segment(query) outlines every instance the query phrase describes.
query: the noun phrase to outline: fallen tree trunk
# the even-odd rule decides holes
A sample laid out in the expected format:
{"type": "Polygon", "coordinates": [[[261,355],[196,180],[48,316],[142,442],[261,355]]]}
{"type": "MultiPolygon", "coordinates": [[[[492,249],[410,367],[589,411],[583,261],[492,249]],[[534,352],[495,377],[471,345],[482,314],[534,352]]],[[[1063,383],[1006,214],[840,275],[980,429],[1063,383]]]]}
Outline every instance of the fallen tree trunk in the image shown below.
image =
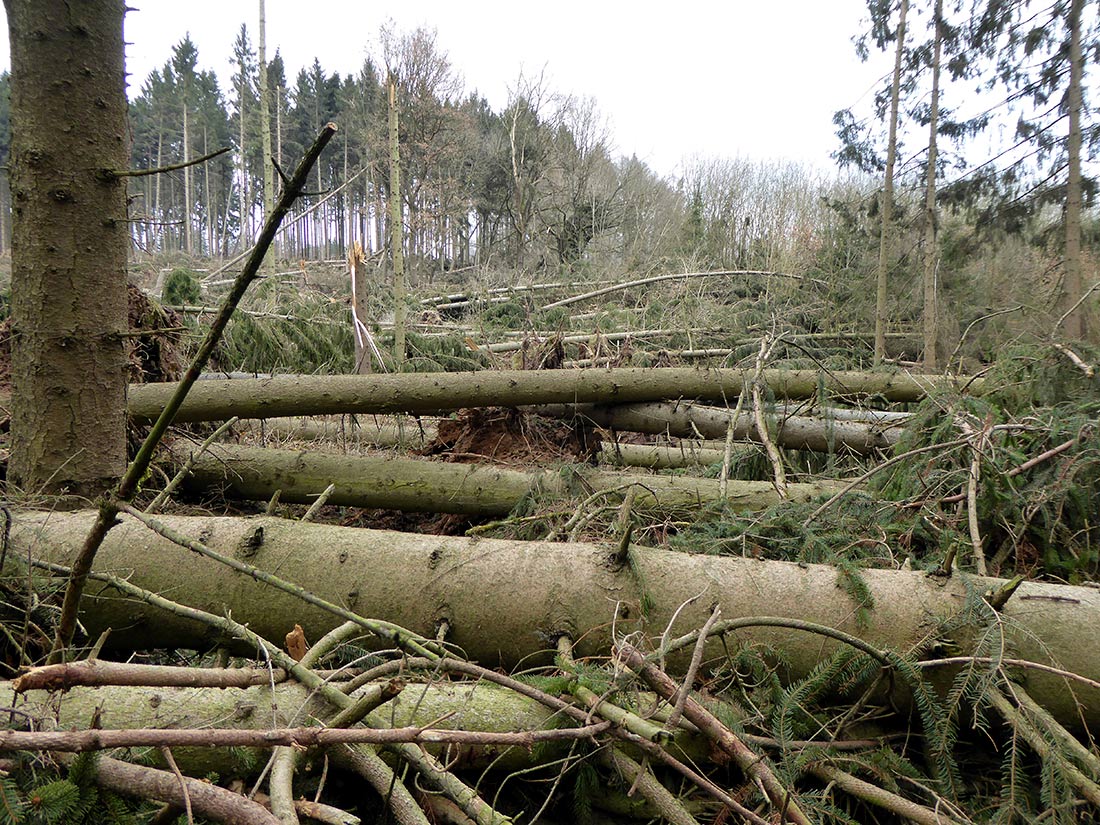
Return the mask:
{"type": "MultiPolygon", "coordinates": [[[[39,690],[25,692],[19,710],[34,719],[51,720],[59,731],[87,729],[92,718],[105,730],[148,729],[198,729],[259,730],[300,725],[306,719],[327,717],[331,711],[323,699],[293,680],[272,686],[264,685],[247,688],[199,688],[118,686],[78,687],[59,692],[39,690]]],[[[432,684],[408,684],[403,692],[385,704],[378,716],[385,716],[386,727],[427,726],[440,730],[476,730],[494,732],[546,730],[560,724],[554,711],[507,688],[484,682],[470,683],[437,682],[432,684]]],[[[449,751],[452,770],[519,770],[560,757],[569,752],[569,744],[542,742],[537,753],[522,746],[466,745],[460,747],[426,744],[424,749],[438,757],[449,751]]],[[[172,753],[181,770],[188,773],[239,775],[243,765],[253,765],[252,775],[262,769],[269,754],[264,748],[173,747],[172,753]]],[[[678,754],[705,760],[708,746],[702,737],[680,729],[671,748],[678,754]]],[[[10,698],[12,682],[0,682],[0,688],[10,698]]],[[[654,704],[653,694],[641,694],[639,700],[654,704]]],[[[159,768],[163,763],[155,751],[150,754],[159,768]]]]}
{"type": "MultiPolygon", "coordinates": [[[[356,423],[342,420],[286,417],[242,422],[247,426],[252,425],[278,440],[293,440],[327,442],[350,448],[392,447],[423,448],[436,437],[436,425],[433,420],[419,422],[411,419],[400,426],[391,423],[367,421],[356,423]]],[[[707,465],[722,462],[724,450],[695,441],[682,441],[675,444],[668,443],[648,445],[603,443],[598,456],[600,462],[614,465],[642,467],[649,469],[668,469],[707,465]]]]}
{"type": "MultiPolygon", "coordinates": [[[[587,493],[597,490],[622,491],[633,485],[636,489],[633,507],[667,510],[698,506],[721,498],[718,481],[683,477],[628,475],[578,467],[569,469],[575,483],[558,471],[525,472],[486,465],[457,464],[396,456],[342,455],[217,444],[196,457],[187,485],[194,489],[223,488],[228,495],[251,500],[267,501],[279,490],[281,502],[312,503],[330,483],[336,486],[326,501],[330,504],[421,512],[436,512],[497,516],[511,512],[524,497],[536,493],[554,497],[568,496],[575,490],[587,493]]],[[[729,481],[726,497],[734,507],[761,511],[781,500],[771,483],[765,482],[729,481]]],[[[842,486],[839,482],[815,482],[788,485],[791,499],[803,501],[838,491],[842,486]]],[[[193,449],[178,444],[170,448],[170,454],[179,465],[187,460],[193,449]]]]}
{"type": "MultiPolygon", "coordinates": [[[[614,549],[588,544],[469,539],[355,529],[284,520],[176,516],[162,519],[173,529],[292,580],[308,590],[366,616],[387,620],[431,638],[444,620],[449,628],[448,641],[487,666],[531,666],[551,659],[556,636],[566,633],[575,641],[576,656],[608,654],[613,634],[676,635],[701,627],[717,604],[724,620],[779,615],[845,630],[875,647],[905,651],[934,635],[941,647],[970,650],[973,631],[945,631],[931,617],[950,617],[982,593],[1002,588],[1004,581],[956,574],[947,580],[908,570],[863,570],[860,574],[874,603],[863,627],[834,567],[632,548],[628,563],[617,564],[614,549]]],[[[126,575],[132,583],[219,615],[231,608],[233,617],[266,638],[281,639],[297,622],[313,640],[342,622],[340,618],[178,547],[128,517],[106,537],[96,568],[126,575]]],[[[1001,609],[996,629],[1014,656],[1100,681],[1100,635],[1082,631],[1100,622],[1100,590],[1025,581],[1001,609]]],[[[204,649],[217,642],[210,628],[120,597],[102,584],[86,595],[82,620],[91,638],[112,627],[107,645],[125,648],[183,647],[204,649]]],[[[8,569],[30,555],[67,565],[76,556],[95,514],[14,511],[8,569]]],[[[820,635],[777,626],[744,628],[708,645],[708,654],[723,659],[737,641],[766,644],[782,650],[790,677],[804,676],[840,643],[820,635]]],[[[1029,694],[1065,724],[1100,724],[1100,689],[1029,668],[1017,671],[1029,694]]],[[[669,667],[684,668],[684,655],[669,656],[669,667]]]]}
{"type": "MultiPolygon", "coordinates": [[[[480,406],[515,406],[556,403],[634,403],[683,398],[732,403],[753,375],[751,371],[681,368],[626,368],[618,369],[484,371],[468,373],[419,373],[325,376],[276,376],[269,379],[197,382],[176,417],[176,423],[241,418],[270,418],[275,416],[403,412],[418,414],[480,406]]],[[[844,397],[875,396],[894,401],[916,401],[932,390],[965,386],[969,392],[980,392],[982,379],[959,379],[898,373],[819,372],[807,370],[765,370],[762,377],[776,397],[816,398],[822,386],[829,395],[844,397]]],[[[145,384],[130,386],[127,409],[134,420],[147,421],[156,417],[174,390],[175,384],[145,384]]]]}
{"type": "MultiPolygon", "coordinates": [[[[608,429],[690,438],[723,439],[733,418],[733,410],[678,402],[620,405],[545,405],[533,408],[536,412],[563,418],[582,417],[608,429]]],[[[895,423],[875,424],[857,421],[800,416],[772,418],[774,425],[773,439],[779,446],[825,452],[846,450],[859,454],[891,449],[898,441],[902,433],[901,427],[895,423]]],[[[742,411],[734,428],[734,438],[761,441],[750,411],[742,411]]]]}
{"type": "Polygon", "coordinates": [[[786,403],[768,409],[768,415],[815,417],[841,421],[853,421],[871,424],[901,426],[913,418],[913,413],[905,412],[817,405],[816,403],[797,402],[799,403],[786,403]]]}
{"type": "Polygon", "coordinates": [[[242,426],[258,430],[277,439],[329,442],[350,447],[370,447],[375,446],[417,448],[423,447],[436,437],[436,424],[434,420],[403,419],[399,424],[390,419],[382,420],[366,416],[360,418],[343,416],[326,418],[318,417],[285,417],[265,419],[251,419],[240,422],[242,426]]]}
{"type": "MultiPolygon", "coordinates": [[[[247,426],[253,424],[266,435],[272,436],[277,440],[293,440],[327,442],[347,448],[364,449],[375,447],[423,448],[436,437],[436,425],[433,420],[419,422],[411,419],[402,426],[389,423],[367,421],[356,424],[347,421],[319,418],[302,418],[286,417],[242,422],[247,426]]],[[[668,443],[649,445],[603,443],[598,456],[600,462],[614,465],[641,467],[654,470],[702,466],[722,462],[724,450],[713,447],[705,447],[699,442],[683,441],[677,444],[668,443]]]]}
{"type": "Polygon", "coordinates": [[[639,467],[656,470],[706,466],[721,463],[724,457],[724,449],[699,446],[699,442],[683,441],[678,444],[632,444],[603,441],[598,454],[599,462],[608,464],[639,467]]]}

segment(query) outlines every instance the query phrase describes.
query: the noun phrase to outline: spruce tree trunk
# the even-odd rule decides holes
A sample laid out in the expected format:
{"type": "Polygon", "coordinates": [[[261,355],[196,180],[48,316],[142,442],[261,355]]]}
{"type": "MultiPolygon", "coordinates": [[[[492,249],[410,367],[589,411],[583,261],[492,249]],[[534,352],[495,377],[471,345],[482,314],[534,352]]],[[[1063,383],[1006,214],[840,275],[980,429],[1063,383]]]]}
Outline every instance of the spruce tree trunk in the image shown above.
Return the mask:
{"type": "Polygon", "coordinates": [[[897,133],[902,61],[904,52],[908,0],[901,0],[899,19],[896,35],[896,49],[891,90],[891,99],[888,141],[884,182],[880,210],[881,227],[879,257],[876,280],[875,336],[874,355],[874,364],[881,363],[886,353],[885,338],[888,291],[888,275],[891,265],[893,238],[894,175],[897,151],[897,133]]]}
{"type": "MultiPolygon", "coordinates": [[[[143,728],[265,730],[275,724],[287,727],[302,725],[305,718],[326,718],[333,709],[315,694],[291,679],[272,686],[262,685],[246,688],[190,688],[113,686],[75,687],[62,693],[34,690],[21,694],[20,711],[35,718],[56,720],[59,730],[86,730],[91,719],[98,719],[105,730],[143,728]]],[[[559,720],[554,712],[535,701],[492,683],[450,683],[443,681],[432,684],[410,683],[404,692],[377,711],[374,717],[386,727],[422,726],[448,730],[465,728],[499,732],[553,728],[559,720]]],[[[570,750],[568,742],[543,742],[536,748],[463,745],[460,751],[452,746],[427,744],[424,749],[436,756],[455,761],[454,770],[519,770],[564,757],[570,750]]],[[[193,775],[255,776],[265,765],[271,749],[194,747],[179,747],[171,751],[181,771],[193,775]]],[[[675,735],[676,747],[700,760],[707,760],[710,746],[702,735],[681,730],[675,735]]],[[[153,766],[166,767],[162,755],[153,750],[148,756],[153,766]]],[[[1,681],[0,690],[11,697],[12,681],[1,681]]],[[[653,700],[652,693],[640,698],[653,700]]]]}
{"type": "Polygon", "coordinates": [[[938,220],[936,204],[936,185],[941,55],[942,51],[942,28],[943,0],[936,0],[934,8],[934,38],[932,64],[932,86],[931,90],[924,227],[923,274],[923,329],[924,347],[923,360],[925,372],[933,373],[939,369],[938,271],[939,259],[937,242],[938,234],[938,220]]]}
{"type": "MultiPolygon", "coordinates": [[[[184,205],[183,236],[183,251],[191,255],[193,251],[193,234],[192,217],[193,211],[192,196],[193,192],[192,179],[192,167],[188,165],[183,168],[184,205]]],[[[191,155],[189,140],[189,103],[188,84],[185,80],[183,98],[182,135],[183,159],[184,164],[190,163],[191,155]]]]}
{"type": "Polygon", "coordinates": [[[260,95],[260,124],[263,155],[262,159],[264,220],[271,214],[274,207],[274,175],[271,161],[272,151],[270,118],[271,96],[268,79],[268,68],[266,58],[266,23],[265,0],[259,0],[259,38],[258,51],[260,95]]]}
{"type": "MultiPolygon", "coordinates": [[[[185,486],[203,491],[219,490],[231,496],[256,501],[269,501],[278,490],[282,502],[310,504],[331,484],[336,486],[326,501],[334,505],[490,516],[505,516],[529,495],[562,498],[575,492],[583,498],[596,490],[618,491],[615,495],[620,499],[629,485],[636,487],[635,508],[664,511],[693,509],[722,497],[716,480],[685,477],[631,475],[575,467],[568,478],[558,471],[522,471],[491,466],[450,463],[418,458],[334,454],[229,445],[214,445],[197,457],[185,486]]],[[[729,481],[726,497],[734,507],[758,512],[781,501],[770,482],[729,481]]],[[[839,482],[789,484],[790,499],[802,501],[837,492],[842,487],[839,482]]],[[[182,465],[194,451],[190,445],[174,445],[170,451],[175,463],[182,465]]]]}
{"type": "Polygon", "coordinates": [[[128,231],[125,179],[111,173],[129,167],[122,28],[123,0],[93,0],[76,4],[59,0],[5,0],[12,51],[12,123],[11,185],[13,200],[12,314],[13,320],[11,457],[7,480],[27,492],[70,493],[91,498],[116,483],[125,466],[125,416],[127,365],[123,336],[128,332],[126,270],[128,231]]]}
{"type": "MultiPolygon", "coordinates": [[[[154,175],[155,180],[153,204],[153,221],[162,222],[161,197],[161,183],[163,175],[154,175]]],[[[163,164],[163,147],[164,139],[163,120],[158,118],[158,137],[156,167],[160,168],[163,164]]],[[[163,229],[158,226],[150,227],[150,232],[155,232],[157,237],[156,248],[162,251],[166,248],[164,239],[165,235],[163,229]]]]}
{"type": "MultiPolygon", "coordinates": [[[[624,404],[684,398],[721,403],[737,397],[752,374],[736,370],[681,368],[619,368],[562,370],[510,370],[457,373],[414,373],[362,376],[278,376],[262,379],[200,381],[193,387],[175,419],[176,423],[244,418],[268,418],[281,416],[404,412],[422,414],[468,407],[574,403],[624,404]]],[[[764,370],[762,376],[770,392],[779,398],[817,398],[822,387],[829,396],[845,398],[873,396],[893,401],[918,401],[931,389],[964,388],[971,394],[979,394],[984,386],[981,378],[918,376],[901,373],[820,372],[809,370],[764,370]]],[[[175,389],[172,383],[134,385],[130,390],[129,411],[134,420],[154,420],[175,389]]]]}
{"type": "MultiPolygon", "coordinates": [[[[733,410],[679,402],[659,402],[611,406],[562,405],[533,408],[537,412],[563,418],[579,416],[609,429],[686,438],[725,439],[733,417],[733,410]]],[[[892,448],[900,438],[903,429],[895,423],[878,424],[865,422],[832,420],[822,417],[788,416],[772,416],[769,437],[779,446],[823,452],[848,451],[863,454],[892,448]]],[[[745,410],[737,419],[733,438],[761,441],[751,411],[745,410]]]]}
{"type": "Polygon", "coordinates": [[[396,94],[396,79],[392,73],[388,76],[389,133],[390,181],[390,240],[394,290],[394,352],[395,371],[401,372],[405,356],[406,314],[406,290],[404,248],[404,224],[402,212],[402,194],[400,178],[400,158],[398,112],[396,94]]]}
{"type": "Polygon", "coordinates": [[[241,77],[241,88],[239,92],[239,167],[238,172],[240,180],[240,241],[242,249],[250,246],[252,237],[250,216],[251,208],[248,179],[247,158],[245,93],[246,71],[243,59],[239,65],[241,77]]]}
{"type": "Polygon", "coordinates": [[[1067,188],[1065,208],[1065,224],[1064,277],[1059,304],[1059,311],[1064,317],[1060,331],[1067,339],[1084,340],[1088,333],[1085,307],[1080,304],[1083,292],[1081,248],[1082,179],[1081,160],[1082,137],[1081,118],[1083,106],[1082,84],[1083,80],[1083,60],[1081,40],[1081,20],[1084,0],[1071,0],[1068,23],[1070,30],[1070,79],[1067,97],[1069,128],[1067,147],[1067,188]]]}

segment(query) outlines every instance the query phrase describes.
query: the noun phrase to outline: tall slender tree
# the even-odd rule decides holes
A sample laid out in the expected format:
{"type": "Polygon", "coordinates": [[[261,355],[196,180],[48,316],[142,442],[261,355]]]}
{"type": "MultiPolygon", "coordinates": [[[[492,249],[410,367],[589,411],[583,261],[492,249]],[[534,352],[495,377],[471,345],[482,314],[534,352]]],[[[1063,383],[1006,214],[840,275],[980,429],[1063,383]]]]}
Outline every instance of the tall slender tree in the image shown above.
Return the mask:
{"type": "Polygon", "coordinates": [[[197,49],[188,34],[182,41],[173,48],[171,66],[178,92],[178,98],[181,114],[181,160],[185,165],[182,170],[183,184],[183,250],[190,254],[193,250],[193,168],[189,165],[192,158],[191,139],[191,113],[194,106],[195,88],[197,84],[197,76],[196,71],[198,59],[197,49]]]}
{"type": "Polygon", "coordinates": [[[939,292],[938,273],[939,261],[938,238],[938,217],[936,199],[939,118],[940,114],[940,83],[943,40],[943,0],[935,0],[933,14],[933,42],[931,63],[932,81],[929,108],[929,134],[926,177],[926,191],[924,219],[923,277],[923,357],[924,367],[927,372],[935,372],[939,367],[939,292]]]}
{"type": "Polygon", "coordinates": [[[399,113],[397,99],[397,78],[390,72],[387,79],[389,122],[390,175],[389,180],[390,206],[390,242],[394,289],[394,357],[396,370],[401,371],[404,362],[405,350],[406,292],[403,241],[403,228],[399,134],[399,113]]]}
{"type": "Polygon", "coordinates": [[[260,130],[263,154],[262,161],[263,189],[263,201],[265,218],[270,215],[274,204],[274,173],[271,162],[272,152],[270,113],[271,109],[271,92],[266,54],[266,17],[265,0],[259,0],[259,49],[258,54],[259,68],[260,130]]]}
{"type": "Polygon", "coordinates": [[[256,57],[250,43],[246,26],[243,22],[233,46],[233,63],[237,70],[232,76],[235,112],[233,116],[237,138],[237,186],[240,220],[240,238],[242,245],[250,245],[252,236],[251,213],[251,192],[249,165],[249,153],[253,131],[249,128],[252,115],[258,111],[255,87],[257,66],[256,57]]]}
{"type": "Polygon", "coordinates": [[[1084,62],[1082,44],[1082,16],[1085,0],[1070,0],[1067,23],[1069,43],[1069,82],[1065,105],[1068,117],[1067,148],[1067,178],[1065,208],[1064,277],[1059,296],[1058,308],[1061,318],[1061,332],[1068,338],[1082,340],[1089,335],[1088,315],[1083,304],[1085,298],[1082,273],[1081,246],[1082,235],[1081,220],[1083,205],[1082,159],[1082,130],[1084,62]]]}
{"type": "Polygon", "coordinates": [[[1084,207],[1095,200],[1098,184],[1095,174],[1089,174],[1082,160],[1100,150],[1100,123],[1084,118],[1089,109],[1086,96],[1088,68],[1098,62],[1100,35],[1094,9],[1086,26],[1084,0],[1058,0],[1040,8],[1008,0],[986,0],[972,30],[971,46],[994,64],[995,74],[989,85],[1005,89],[1016,110],[1018,147],[1026,146],[1009,165],[990,169],[969,187],[988,204],[983,219],[986,224],[1021,224],[1041,217],[1045,206],[1058,205],[1061,209],[1061,235],[1063,243],[1063,270],[1053,306],[1060,322],[1060,334],[1073,339],[1095,338],[1098,332],[1084,288],[1081,255],[1081,217],[1084,207]]]}
{"type": "Polygon", "coordinates": [[[11,239],[11,202],[9,178],[9,161],[11,145],[10,106],[10,73],[5,71],[0,74],[0,254],[6,253],[10,249],[11,239]]]}
{"type": "Polygon", "coordinates": [[[895,47],[895,58],[891,85],[888,127],[889,132],[885,163],[885,172],[880,205],[881,229],[878,265],[876,275],[874,362],[878,365],[885,356],[885,335],[887,319],[888,277],[892,265],[894,230],[894,177],[897,153],[898,112],[902,78],[902,62],[905,51],[906,23],[909,0],[900,0],[897,28],[894,35],[895,47]]]}

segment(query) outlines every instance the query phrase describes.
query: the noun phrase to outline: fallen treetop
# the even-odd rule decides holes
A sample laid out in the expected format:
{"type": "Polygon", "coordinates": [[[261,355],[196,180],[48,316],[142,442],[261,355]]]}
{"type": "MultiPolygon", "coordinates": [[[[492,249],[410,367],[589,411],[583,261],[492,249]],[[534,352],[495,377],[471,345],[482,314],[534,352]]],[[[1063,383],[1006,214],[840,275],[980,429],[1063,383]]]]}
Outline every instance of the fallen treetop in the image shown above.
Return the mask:
{"type": "MultiPolygon", "coordinates": [[[[684,368],[621,368],[608,369],[488,371],[457,373],[419,373],[331,376],[278,376],[267,379],[199,382],[193,387],[175,419],[176,423],[244,418],[270,418],[275,416],[405,412],[417,414],[479,406],[515,406],[555,403],[590,403],[623,404],[682,398],[733,404],[754,371],[684,368]]],[[[815,398],[823,387],[828,395],[840,397],[877,396],[890,401],[917,401],[930,391],[955,387],[977,394],[983,386],[980,378],[928,376],[901,373],[820,372],[808,370],[765,370],[761,376],[775,397],[815,398]]],[[[128,412],[136,421],[154,420],[174,392],[175,383],[131,385],[128,397],[128,412]]]]}
{"type": "MultiPolygon", "coordinates": [[[[314,593],[369,617],[390,621],[431,638],[444,620],[450,641],[469,657],[489,666],[533,665],[537,654],[549,661],[555,638],[564,633],[575,639],[577,656],[608,655],[615,633],[674,637],[702,626],[717,603],[725,620],[781,616],[843,630],[877,649],[905,651],[933,634],[940,646],[967,652],[973,648],[973,630],[944,632],[933,617],[949,617],[1006,582],[958,574],[946,579],[916,571],[868,569],[859,573],[874,603],[861,627],[856,602],[842,587],[844,576],[831,566],[632,548],[626,563],[616,563],[615,549],[591,544],[468,539],[346,528],[270,518],[175,517],[161,519],[174,530],[291,580],[314,593]]],[[[181,548],[127,517],[107,536],[96,566],[126,576],[133,584],[219,615],[231,607],[235,619],[266,638],[282,638],[297,622],[313,640],[342,622],[341,618],[181,548]]],[[[1011,597],[986,632],[996,634],[996,650],[1100,681],[1100,634],[1082,632],[1100,622],[1100,590],[1025,581],[1011,597]]],[[[110,626],[110,647],[204,647],[216,642],[210,628],[127,599],[100,583],[85,598],[81,620],[92,639],[110,626]]],[[[14,511],[8,565],[31,555],[68,565],[77,553],[95,514],[14,511]]],[[[1100,724],[1100,690],[1032,669],[1015,671],[1031,696],[1065,724],[1100,724]]],[[[765,643],[783,651],[791,679],[805,675],[840,643],[816,634],[773,624],[739,629],[726,641],[765,643]]],[[[725,657],[729,646],[716,640],[707,648],[711,656],[725,657]]],[[[682,653],[669,666],[684,667],[682,653]]],[[[948,667],[934,675],[950,680],[948,667]]]]}

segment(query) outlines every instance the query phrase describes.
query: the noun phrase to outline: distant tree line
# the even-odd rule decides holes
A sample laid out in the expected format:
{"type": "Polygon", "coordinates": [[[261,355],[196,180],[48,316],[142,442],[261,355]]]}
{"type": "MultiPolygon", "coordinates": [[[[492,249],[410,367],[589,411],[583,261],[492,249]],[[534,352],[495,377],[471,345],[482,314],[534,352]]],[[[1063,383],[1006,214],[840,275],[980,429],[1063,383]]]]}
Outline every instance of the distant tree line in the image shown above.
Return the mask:
{"type": "MultiPolygon", "coordinates": [[[[288,173],[325,121],[341,127],[281,240],[278,253],[290,259],[337,258],[357,239],[369,255],[383,251],[390,233],[386,76],[396,77],[400,127],[402,236],[409,269],[419,277],[475,265],[530,271],[682,266],[817,271],[862,300],[868,274],[879,271],[879,326],[926,322],[926,350],[969,317],[940,317],[941,293],[958,300],[992,250],[1024,242],[1032,254],[1058,257],[1062,310],[1071,309],[1088,285],[1082,271],[1095,230],[1096,156],[1100,134],[1087,97],[1089,70],[1100,58],[1096,3],[1074,0],[1038,4],[1022,0],[868,0],[868,25],[856,41],[863,55],[879,49],[895,63],[867,110],[837,113],[838,161],[848,177],[787,163],[729,159],[688,159],[676,179],[663,178],[637,158],[616,157],[606,123],[591,99],[554,93],[544,76],[518,76],[500,112],[475,92],[467,92],[432,30],[381,31],[380,50],[354,75],[329,74],[316,59],[291,80],[277,50],[267,66],[267,117],[262,119],[261,68],[248,31],[242,24],[229,59],[234,71],[224,91],[213,72],[199,69],[199,52],[188,36],[175,46],[163,67],[148,74],[131,104],[132,166],[147,170],[184,164],[223,148],[231,150],[205,163],[130,180],[132,237],[137,250],[226,257],[249,246],[263,218],[265,163],[288,173]],[[1007,124],[1017,132],[1007,147],[990,135],[1007,124]],[[271,159],[264,158],[262,122],[270,123],[271,159]]],[[[0,76],[0,159],[7,159],[7,75],[0,76]]],[[[4,249],[10,197],[0,182],[4,249]]],[[[974,314],[983,310],[981,297],[970,296],[974,314]]]]}

